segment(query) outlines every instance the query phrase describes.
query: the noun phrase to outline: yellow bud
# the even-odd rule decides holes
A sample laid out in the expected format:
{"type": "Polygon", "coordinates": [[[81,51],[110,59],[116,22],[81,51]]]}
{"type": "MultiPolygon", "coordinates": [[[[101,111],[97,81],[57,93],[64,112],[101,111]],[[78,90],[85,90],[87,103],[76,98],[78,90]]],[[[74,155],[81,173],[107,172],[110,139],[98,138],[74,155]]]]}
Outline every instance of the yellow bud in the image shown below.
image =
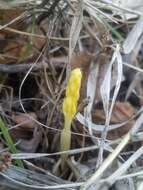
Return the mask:
{"type": "Polygon", "coordinates": [[[75,102],[77,102],[79,98],[79,90],[77,89],[77,85],[72,85],[74,86],[67,86],[66,91],[66,96],[68,97],[72,97],[75,102]]]}
{"type": "Polygon", "coordinates": [[[63,111],[65,118],[68,117],[68,119],[71,119],[69,120],[73,119],[73,118],[76,113],[76,105],[72,97],[66,97],[65,99],[64,97],[63,106],[63,111]]]}
{"type": "Polygon", "coordinates": [[[75,68],[72,72],[71,70],[71,75],[67,84],[66,93],[66,95],[67,97],[71,96],[76,100],[74,101],[78,101],[79,97],[79,93],[81,85],[82,74],[80,69],[78,67],[76,70],[75,68]]]}
{"type": "Polygon", "coordinates": [[[66,93],[66,97],[64,98],[63,105],[63,112],[65,117],[68,117],[68,119],[72,120],[74,116],[76,113],[77,106],[77,102],[79,98],[79,93],[81,84],[82,74],[80,69],[78,68],[77,68],[73,70],[72,69],[71,74],[69,80],[67,84],[66,93]]]}
{"type": "MultiPolygon", "coordinates": [[[[81,84],[82,74],[80,69],[78,68],[76,69],[74,69],[71,73],[69,80],[67,84],[66,91],[66,96],[63,101],[63,104],[62,108],[64,115],[65,122],[64,123],[64,128],[61,134],[61,151],[66,151],[70,149],[71,139],[71,124],[74,117],[77,111],[77,104],[79,97],[80,90],[81,84]]],[[[65,164],[68,154],[67,155],[66,153],[61,156],[61,164],[63,170],[65,165],[65,164]]]]}

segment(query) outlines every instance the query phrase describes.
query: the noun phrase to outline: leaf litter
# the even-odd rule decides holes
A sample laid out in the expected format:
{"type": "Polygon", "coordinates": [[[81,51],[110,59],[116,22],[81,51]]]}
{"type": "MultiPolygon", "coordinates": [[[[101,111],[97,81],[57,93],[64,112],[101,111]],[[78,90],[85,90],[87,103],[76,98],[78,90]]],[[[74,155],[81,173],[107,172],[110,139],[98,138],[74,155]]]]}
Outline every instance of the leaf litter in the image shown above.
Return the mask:
{"type": "Polygon", "coordinates": [[[61,0],[57,1],[27,1],[25,0],[20,3],[14,0],[10,2],[0,2],[1,7],[0,12],[0,112],[1,119],[0,126],[0,183],[4,188],[13,189],[76,189],[93,190],[104,189],[108,190],[133,189],[141,190],[143,185],[141,181],[142,175],[142,156],[143,152],[142,141],[143,134],[142,127],[142,92],[143,53],[142,38],[143,33],[142,22],[142,1],[137,1],[136,4],[132,1],[96,1],[90,0],[86,1],[82,0],[68,1],[61,0]],[[71,146],[69,150],[62,152],[60,150],[60,137],[64,124],[64,119],[62,111],[62,103],[65,96],[65,90],[67,81],[70,75],[70,71],[76,68],[80,68],[83,74],[76,116],[72,122],[71,139],[71,146]],[[67,154],[67,166],[63,171],[61,168],[61,155],[67,154]]]}

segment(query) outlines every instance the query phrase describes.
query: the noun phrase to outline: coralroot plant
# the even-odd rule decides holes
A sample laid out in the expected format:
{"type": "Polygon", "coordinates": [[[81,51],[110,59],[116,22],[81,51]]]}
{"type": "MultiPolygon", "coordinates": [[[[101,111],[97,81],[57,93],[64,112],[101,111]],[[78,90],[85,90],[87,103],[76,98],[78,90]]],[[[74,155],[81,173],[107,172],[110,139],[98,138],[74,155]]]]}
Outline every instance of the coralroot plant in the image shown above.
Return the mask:
{"type": "MultiPolygon", "coordinates": [[[[71,74],[69,80],[67,84],[66,91],[66,95],[63,102],[63,106],[62,108],[64,116],[64,127],[61,133],[61,140],[60,144],[61,148],[61,151],[67,151],[70,149],[71,141],[71,124],[77,111],[77,105],[80,95],[80,89],[81,85],[82,73],[80,69],[78,68],[77,68],[73,70],[72,69],[71,74]]],[[[67,155],[66,153],[61,155],[61,165],[62,169],[64,168],[68,154],[67,155]]]]}

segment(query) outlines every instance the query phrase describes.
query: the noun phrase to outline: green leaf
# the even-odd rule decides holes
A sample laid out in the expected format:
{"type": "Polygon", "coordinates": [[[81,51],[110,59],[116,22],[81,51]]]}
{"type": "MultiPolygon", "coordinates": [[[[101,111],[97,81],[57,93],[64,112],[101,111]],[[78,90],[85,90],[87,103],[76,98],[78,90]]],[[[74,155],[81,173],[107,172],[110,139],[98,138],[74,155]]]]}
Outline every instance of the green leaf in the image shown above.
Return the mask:
{"type": "MultiPolygon", "coordinates": [[[[18,153],[17,152],[17,150],[9,133],[8,128],[5,123],[1,118],[0,116],[0,128],[3,136],[7,144],[10,151],[14,154],[18,153]]],[[[20,167],[24,168],[23,163],[21,160],[17,160],[15,161],[16,165],[18,165],[20,167]]]]}

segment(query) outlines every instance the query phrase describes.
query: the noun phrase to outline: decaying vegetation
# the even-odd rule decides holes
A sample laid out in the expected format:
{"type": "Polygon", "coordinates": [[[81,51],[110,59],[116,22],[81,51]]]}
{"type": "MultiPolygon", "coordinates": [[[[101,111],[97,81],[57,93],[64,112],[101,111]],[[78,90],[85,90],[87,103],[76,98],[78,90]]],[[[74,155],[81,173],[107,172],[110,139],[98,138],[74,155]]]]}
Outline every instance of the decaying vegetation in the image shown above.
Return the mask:
{"type": "Polygon", "coordinates": [[[143,4],[142,0],[133,1],[101,0],[12,0],[7,1],[1,0],[0,5],[0,140],[0,180],[1,188],[10,189],[56,189],[89,190],[143,190],[143,175],[143,147],[142,143],[143,135],[143,97],[143,29],[143,4]],[[79,76],[71,79],[73,71],[78,71],[79,76]]]}

